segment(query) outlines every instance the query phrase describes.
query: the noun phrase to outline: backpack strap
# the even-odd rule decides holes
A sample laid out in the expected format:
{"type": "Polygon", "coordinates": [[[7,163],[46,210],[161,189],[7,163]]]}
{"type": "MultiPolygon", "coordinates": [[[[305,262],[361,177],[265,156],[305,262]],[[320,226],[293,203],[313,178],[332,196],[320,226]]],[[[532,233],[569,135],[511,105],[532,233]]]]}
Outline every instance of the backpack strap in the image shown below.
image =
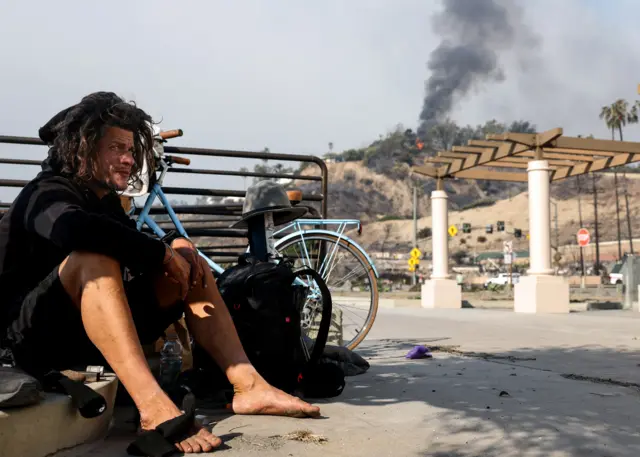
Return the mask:
{"type": "Polygon", "coordinates": [[[294,272],[295,277],[303,276],[307,275],[312,277],[318,286],[322,296],[322,316],[312,353],[311,353],[306,366],[311,366],[317,364],[322,356],[327,342],[332,316],[332,301],[330,292],[324,280],[316,270],[309,268],[303,268],[294,272]]]}

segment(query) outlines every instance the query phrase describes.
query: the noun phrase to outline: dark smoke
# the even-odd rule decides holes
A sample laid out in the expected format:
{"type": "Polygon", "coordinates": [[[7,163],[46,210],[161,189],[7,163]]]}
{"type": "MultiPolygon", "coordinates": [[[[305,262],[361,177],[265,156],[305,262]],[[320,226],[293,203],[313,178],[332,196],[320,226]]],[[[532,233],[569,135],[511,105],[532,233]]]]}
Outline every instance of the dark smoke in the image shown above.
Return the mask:
{"type": "Polygon", "coordinates": [[[433,17],[433,28],[442,38],[442,42],[431,54],[427,65],[431,73],[426,85],[426,94],[420,118],[421,124],[418,130],[422,137],[436,124],[445,120],[456,102],[467,94],[477,83],[491,81],[501,82],[506,78],[500,65],[499,53],[513,46],[518,32],[518,14],[512,2],[508,8],[493,0],[443,0],[444,10],[433,17]]]}

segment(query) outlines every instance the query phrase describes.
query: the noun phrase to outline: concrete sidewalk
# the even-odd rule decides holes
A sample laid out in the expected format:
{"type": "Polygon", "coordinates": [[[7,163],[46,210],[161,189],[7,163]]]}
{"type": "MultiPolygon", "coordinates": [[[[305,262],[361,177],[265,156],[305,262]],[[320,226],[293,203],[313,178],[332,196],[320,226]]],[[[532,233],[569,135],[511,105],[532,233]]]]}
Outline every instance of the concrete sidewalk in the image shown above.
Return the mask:
{"type": "MultiPolygon", "coordinates": [[[[324,419],[306,420],[269,417],[218,416],[213,432],[223,437],[226,449],[222,455],[299,456],[453,456],[640,456],[640,388],[634,384],[640,382],[640,317],[629,312],[603,311],[556,316],[522,315],[508,311],[471,309],[455,310],[383,309],[367,341],[358,350],[373,365],[367,374],[349,379],[345,392],[335,400],[320,402],[324,419]],[[415,343],[438,347],[433,359],[408,360],[403,357],[415,343]],[[299,430],[307,430],[328,440],[319,444],[291,440],[285,436],[299,430]]],[[[132,436],[115,433],[104,442],[58,455],[108,457],[123,456],[132,436]]]]}

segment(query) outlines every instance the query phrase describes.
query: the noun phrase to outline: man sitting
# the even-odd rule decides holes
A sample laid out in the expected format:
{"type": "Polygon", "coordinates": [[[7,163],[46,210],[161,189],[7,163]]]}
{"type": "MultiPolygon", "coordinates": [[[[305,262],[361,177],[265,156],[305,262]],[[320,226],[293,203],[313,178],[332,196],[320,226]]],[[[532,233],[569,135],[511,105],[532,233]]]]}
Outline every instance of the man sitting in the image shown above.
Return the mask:
{"type": "MultiPolygon", "coordinates": [[[[319,409],[268,385],[249,362],[207,263],[201,258],[188,240],[180,238],[168,245],[139,231],[121,207],[118,192],[125,190],[141,169],[144,160],[153,165],[152,147],[153,141],[152,120],[145,112],[112,93],[98,92],[84,97],[81,102],[57,114],[40,131],[40,137],[50,146],[49,155],[37,177],[26,185],[0,222],[0,289],[3,295],[0,310],[1,346],[10,348],[18,366],[37,376],[51,369],[61,370],[106,362],[116,374],[140,412],[142,430],[150,430],[182,413],[159,386],[144,357],[141,345],[153,342],[163,335],[164,330],[184,314],[190,333],[224,371],[234,388],[232,408],[236,414],[268,414],[301,417],[319,415],[319,409]]],[[[184,453],[208,451],[220,444],[220,440],[205,429],[194,429],[192,435],[175,445],[184,453]]]]}

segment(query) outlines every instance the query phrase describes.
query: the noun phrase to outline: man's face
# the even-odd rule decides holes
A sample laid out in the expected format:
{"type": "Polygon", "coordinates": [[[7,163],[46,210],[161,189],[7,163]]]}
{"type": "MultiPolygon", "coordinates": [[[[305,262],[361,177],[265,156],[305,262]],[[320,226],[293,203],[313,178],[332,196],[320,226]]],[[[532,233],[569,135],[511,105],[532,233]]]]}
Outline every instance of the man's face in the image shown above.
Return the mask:
{"type": "Polygon", "coordinates": [[[97,148],[98,175],[96,179],[119,191],[123,191],[127,188],[132,169],[135,164],[133,155],[134,145],[134,139],[132,131],[110,126],[106,127],[104,135],[98,143],[97,148]]]}

